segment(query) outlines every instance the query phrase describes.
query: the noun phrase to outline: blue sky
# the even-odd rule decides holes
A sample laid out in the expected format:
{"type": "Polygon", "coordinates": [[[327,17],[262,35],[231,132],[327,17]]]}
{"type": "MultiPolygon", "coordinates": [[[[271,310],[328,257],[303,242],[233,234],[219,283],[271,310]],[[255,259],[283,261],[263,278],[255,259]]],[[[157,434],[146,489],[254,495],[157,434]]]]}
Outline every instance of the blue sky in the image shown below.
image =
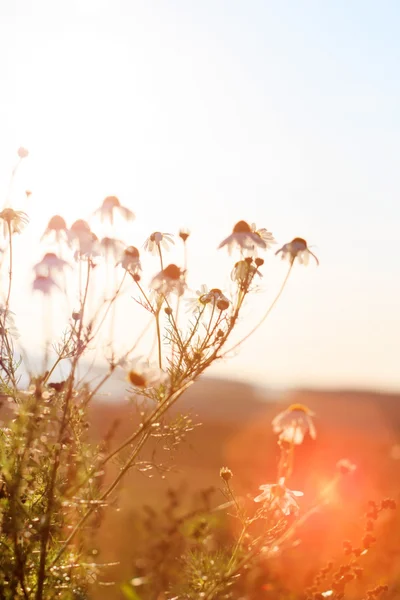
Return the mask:
{"type": "MultiPolygon", "coordinates": [[[[22,202],[24,185],[34,191],[28,205],[22,206],[32,217],[29,257],[40,258],[41,252],[35,241],[48,217],[60,211],[70,220],[90,215],[106,195],[116,194],[138,214],[128,241],[139,245],[152,230],[176,231],[183,224],[193,229],[190,275],[194,289],[204,282],[223,288],[230,269],[229,259],[215,248],[236,221],[243,218],[271,229],[281,244],[298,235],[306,238],[321,260],[321,268],[298,268],[273,316],[234,358],[215,368],[218,373],[278,386],[317,385],[399,389],[400,271],[398,252],[400,215],[398,158],[400,149],[399,6],[394,2],[143,2],[80,1],[64,3],[22,1],[1,3],[0,37],[2,96],[0,103],[1,190],[4,198],[16,148],[25,144],[32,154],[20,170],[13,192],[15,207],[22,202]]],[[[257,295],[242,328],[263,310],[284,276],[284,267],[271,256],[267,262],[264,279],[265,295],[257,295]]],[[[32,308],[16,297],[14,306],[29,347],[38,336],[31,319],[32,308]]],[[[26,249],[21,238],[21,262],[26,249]]]]}

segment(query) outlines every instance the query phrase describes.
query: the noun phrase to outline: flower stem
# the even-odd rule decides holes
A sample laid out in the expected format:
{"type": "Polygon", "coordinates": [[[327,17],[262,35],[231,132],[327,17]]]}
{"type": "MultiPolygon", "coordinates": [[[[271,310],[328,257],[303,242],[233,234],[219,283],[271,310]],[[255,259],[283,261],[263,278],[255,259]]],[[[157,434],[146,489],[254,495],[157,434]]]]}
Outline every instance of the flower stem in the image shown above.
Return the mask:
{"type": "Polygon", "coordinates": [[[277,303],[281,296],[285,288],[293,267],[293,263],[291,263],[289,267],[288,271],[283,282],[276,295],[266,312],[261,319],[251,331],[245,335],[246,336],[229,349],[224,352],[221,356],[221,359],[227,355],[237,348],[243,343],[252,335],[253,335],[262,324],[268,317],[277,303]]]}

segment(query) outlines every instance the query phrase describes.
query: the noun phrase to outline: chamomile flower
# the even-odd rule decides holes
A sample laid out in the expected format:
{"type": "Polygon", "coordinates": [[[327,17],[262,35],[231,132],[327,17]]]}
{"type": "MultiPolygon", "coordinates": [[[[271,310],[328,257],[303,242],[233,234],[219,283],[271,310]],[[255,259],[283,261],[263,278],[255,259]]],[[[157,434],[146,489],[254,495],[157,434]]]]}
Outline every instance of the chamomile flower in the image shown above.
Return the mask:
{"type": "Polygon", "coordinates": [[[179,230],[179,236],[185,244],[191,233],[189,229],[184,227],[179,230]]]}
{"type": "Polygon", "coordinates": [[[17,152],[18,156],[21,160],[29,156],[29,152],[26,148],[21,146],[18,150],[17,152]]]}
{"type": "Polygon", "coordinates": [[[75,261],[80,259],[84,260],[93,258],[100,255],[100,250],[97,236],[92,232],[87,222],[80,219],[75,221],[68,231],[68,237],[69,243],[77,248],[74,254],[75,261]]]}
{"type": "Polygon", "coordinates": [[[203,304],[209,304],[213,307],[215,307],[222,311],[227,309],[229,307],[230,303],[229,299],[223,294],[221,290],[217,288],[213,288],[207,293],[202,296],[200,300],[203,304]]]}
{"type": "Polygon", "coordinates": [[[173,293],[177,294],[178,296],[182,296],[185,290],[186,285],[184,277],[184,272],[174,264],[170,264],[153,278],[151,284],[151,288],[163,296],[173,293]]]}
{"type": "Polygon", "coordinates": [[[100,208],[95,211],[95,214],[100,217],[101,221],[109,221],[112,225],[114,222],[114,212],[116,211],[127,221],[131,221],[135,219],[135,214],[131,210],[126,207],[122,206],[119,200],[116,196],[107,196],[104,200],[100,208]]]}
{"type": "Polygon", "coordinates": [[[208,286],[206,284],[202,284],[199,289],[194,292],[195,295],[193,297],[187,298],[184,301],[186,308],[187,312],[194,312],[199,309],[203,309],[206,304],[207,303],[203,301],[203,297],[209,292],[208,286]]]}
{"type": "Polygon", "coordinates": [[[67,240],[68,234],[67,226],[64,218],[59,215],[55,215],[50,219],[46,228],[41,238],[41,240],[53,235],[56,242],[59,242],[67,240]]]}
{"type": "Polygon", "coordinates": [[[107,237],[103,237],[99,243],[99,248],[100,252],[105,258],[107,261],[110,257],[115,263],[115,260],[119,259],[123,251],[124,245],[122,241],[114,238],[107,237]]]}
{"type": "Polygon", "coordinates": [[[168,375],[161,369],[157,366],[151,364],[142,357],[139,357],[131,361],[127,374],[127,379],[132,386],[143,389],[153,387],[157,387],[168,380],[168,375]]]}
{"type": "Polygon", "coordinates": [[[317,265],[319,265],[319,261],[315,254],[308,248],[307,243],[303,238],[296,237],[290,242],[283,245],[275,254],[278,255],[280,252],[283,260],[289,260],[290,263],[293,264],[296,258],[300,264],[308,265],[310,254],[315,260],[317,265]]]}
{"type": "Polygon", "coordinates": [[[287,409],[276,416],[272,422],[273,431],[278,434],[281,440],[291,444],[299,445],[303,442],[305,434],[308,432],[313,440],[316,438],[316,430],[312,418],[314,414],[309,408],[301,404],[293,404],[287,409]]]}
{"type": "Polygon", "coordinates": [[[254,251],[257,247],[265,249],[267,248],[267,244],[258,233],[254,233],[248,223],[242,220],[236,223],[231,234],[220,243],[217,249],[227,246],[228,248],[228,252],[231,253],[233,248],[237,245],[241,250],[254,251]]]}
{"type": "Polygon", "coordinates": [[[169,250],[170,245],[174,245],[174,242],[172,234],[166,233],[157,232],[153,232],[146,240],[143,247],[147,251],[154,255],[158,254],[161,248],[165,250],[169,250]]]}
{"type": "Polygon", "coordinates": [[[122,257],[115,266],[121,264],[122,268],[124,269],[133,275],[138,274],[141,270],[140,256],[139,252],[137,248],[133,246],[128,246],[123,252],[122,257]]]}
{"type": "Polygon", "coordinates": [[[29,219],[26,213],[22,211],[16,211],[11,208],[4,208],[0,213],[0,218],[3,222],[3,229],[4,237],[7,237],[11,230],[11,234],[16,233],[21,233],[24,227],[29,221],[29,219]]]}
{"type": "Polygon", "coordinates": [[[70,267],[69,263],[61,258],[59,258],[55,253],[49,252],[51,253],[46,253],[40,262],[36,264],[33,268],[36,275],[45,275],[50,276],[54,274],[54,272],[63,272],[66,267],[70,267]]]}
{"type": "Polygon", "coordinates": [[[252,222],[251,227],[251,231],[256,234],[264,241],[266,245],[266,249],[270,248],[273,244],[276,244],[276,241],[274,237],[271,232],[270,232],[265,228],[257,228],[256,224],[252,222]]]}
{"type": "Polygon", "coordinates": [[[265,484],[258,487],[263,492],[254,498],[255,503],[262,502],[267,505],[269,509],[278,509],[285,515],[289,515],[294,512],[299,512],[299,507],[296,498],[303,496],[303,493],[299,491],[294,491],[287,488],[282,477],[277,484],[265,484]]]}
{"type": "Polygon", "coordinates": [[[41,291],[45,295],[49,295],[53,290],[55,288],[59,289],[59,287],[52,277],[49,275],[37,275],[33,283],[33,290],[41,291]]]}

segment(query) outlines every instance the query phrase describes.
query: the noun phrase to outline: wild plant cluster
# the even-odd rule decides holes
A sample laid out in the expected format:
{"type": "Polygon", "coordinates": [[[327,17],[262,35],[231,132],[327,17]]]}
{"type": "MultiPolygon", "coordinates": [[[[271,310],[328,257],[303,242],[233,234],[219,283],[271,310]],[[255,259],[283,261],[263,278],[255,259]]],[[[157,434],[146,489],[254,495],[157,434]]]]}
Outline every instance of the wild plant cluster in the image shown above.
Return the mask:
{"type": "MultiPolygon", "coordinates": [[[[41,261],[34,266],[31,292],[42,295],[44,304],[55,294],[65,296],[72,309],[60,339],[44,339],[43,370],[31,369],[18,340],[13,305],[13,241],[29,223],[28,215],[7,203],[0,214],[3,227],[2,278],[2,304],[0,312],[0,386],[3,422],[0,431],[0,598],[45,600],[56,598],[67,600],[88,598],[101,567],[88,551],[89,530],[101,526],[103,515],[129,470],[143,468],[145,450],[154,438],[162,438],[165,448],[179,444],[193,426],[187,417],[169,418],[170,409],[209,366],[227,355],[245,341],[268,316],[280,296],[296,263],[306,264],[310,257],[318,261],[303,238],[295,238],[275,252],[287,261],[288,268],[283,283],[259,323],[240,340],[229,346],[231,335],[251,294],[258,288],[264,262],[261,252],[268,252],[275,242],[271,232],[241,219],[218,247],[235,254],[230,275],[233,288],[228,292],[204,286],[194,295],[187,287],[187,250],[191,232],[182,228],[177,235],[155,231],[142,244],[128,245],[113,236],[98,238],[88,220],[78,219],[69,226],[61,215],[51,216],[41,240],[47,246],[41,261]],[[98,393],[115,372],[124,370],[134,406],[139,407],[139,423],[123,442],[113,445],[112,432],[97,446],[88,437],[88,409],[98,393]],[[95,386],[78,377],[79,366],[107,328],[113,337],[113,321],[120,297],[129,290],[147,321],[126,352],[118,355],[111,342],[107,356],[108,370],[95,386]],[[87,307],[98,264],[103,263],[114,273],[112,291],[95,306],[87,307]],[[175,241],[181,245],[181,265],[168,263],[168,249],[175,241]],[[148,275],[142,271],[141,251],[154,254],[154,272],[148,275]],[[146,356],[136,354],[139,342],[152,331],[155,339],[146,356]],[[56,378],[60,364],[68,366],[68,374],[62,381],[56,378]],[[21,375],[28,372],[29,385],[21,385],[21,375]],[[109,466],[118,466],[110,479],[109,466]]],[[[172,546],[157,537],[157,516],[149,514],[148,533],[154,537],[150,561],[144,561],[144,571],[121,589],[129,600],[240,598],[249,568],[277,552],[307,515],[301,513],[297,499],[302,495],[286,486],[293,468],[294,452],[306,435],[316,436],[312,412],[303,405],[293,405],[273,419],[273,430],[278,436],[281,455],[276,481],[260,485],[260,493],[249,500],[237,497],[232,487],[232,473],[228,467],[220,469],[226,500],[215,508],[206,494],[199,506],[176,519],[174,515],[176,500],[171,494],[169,518],[159,529],[167,527],[172,546]],[[234,543],[209,531],[217,527],[221,514],[232,514],[239,525],[234,543]],[[174,562],[166,572],[163,566],[173,547],[174,562]]],[[[116,215],[130,222],[135,215],[115,196],[106,197],[95,215],[112,227],[116,215]]],[[[353,566],[339,575],[329,589],[310,588],[311,597],[341,599],[344,583],[355,570],[353,566]]],[[[29,157],[27,149],[18,149],[19,162],[29,157]]],[[[343,462],[338,471],[350,472],[354,466],[343,462]]]]}

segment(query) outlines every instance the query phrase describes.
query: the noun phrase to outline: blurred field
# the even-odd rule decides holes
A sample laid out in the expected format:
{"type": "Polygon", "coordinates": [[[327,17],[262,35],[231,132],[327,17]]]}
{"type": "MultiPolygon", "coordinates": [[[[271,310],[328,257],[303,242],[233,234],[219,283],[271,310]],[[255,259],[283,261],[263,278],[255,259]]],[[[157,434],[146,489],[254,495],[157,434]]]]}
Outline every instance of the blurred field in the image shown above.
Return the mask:
{"type": "MultiPolygon", "coordinates": [[[[356,547],[363,535],[364,517],[368,501],[391,496],[399,500],[400,476],[400,396],[368,392],[309,390],[292,392],[278,398],[263,390],[241,383],[205,378],[195,384],[177,404],[175,413],[191,414],[194,422],[198,424],[174,453],[163,451],[158,441],[142,460],[153,458],[171,471],[152,469],[143,473],[131,472],[118,492],[93,543],[98,563],[118,561],[118,565],[107,568],[101,578],[103,584],[130,580],[137,573],[144,533],[137,528],[145,513],[142,509],[145,504],[160,512],[168,504],[169,490],[173,487],[187,502],[202,489],[215,488],[211,503],[215,506],[225,501],[220,489],[219,468],[228,465],[234,473],[233,485],[237,494],[255,496],[260,484],[275,481],[278,456],[276,438],[271,429],[271,419],[289,404],[299,402],[307,405],[316,412],[317,441],[308,440],[296,451],[294,475],[287,486],[305,492],[301,504],[303,512],[313,506],[329,481],[335,474],[335,465],[339,459],[348,458],[358,466],[356,472],[342,481],[339,489],[329,495],[329,504],[313,514],[299,530],[291,546],[267,566],[283,583],[286,592],[303,590],[319,566],[332,559],[340,561],[343,556],[342,542],[350,539],[356,547]]],[[[379,521],[377,543],[363,560],[366,570],[361,583],[352,585],[354,599],[362,598],[367,587],[390,581],[394,598],[400,597],[400,522],[398,509],[395,515],[389,514],[379,521]]],[[[121,387],[116,385],[115,392],[109,387],[110,396],[107,402],[99,401],[92,406],[90,418],[90,434],[94,440],[101,441],[113,422],[118,421],[114,443],[127,437],[138,421],[137,410],[127,401],[122,401],[121,387]]],[[[99,585],[94,594],[95,599],[120,598],[117,588],[99,585]]],[[[278,597],[267,586],[260,591],[260,598],[278,597]]]]}

